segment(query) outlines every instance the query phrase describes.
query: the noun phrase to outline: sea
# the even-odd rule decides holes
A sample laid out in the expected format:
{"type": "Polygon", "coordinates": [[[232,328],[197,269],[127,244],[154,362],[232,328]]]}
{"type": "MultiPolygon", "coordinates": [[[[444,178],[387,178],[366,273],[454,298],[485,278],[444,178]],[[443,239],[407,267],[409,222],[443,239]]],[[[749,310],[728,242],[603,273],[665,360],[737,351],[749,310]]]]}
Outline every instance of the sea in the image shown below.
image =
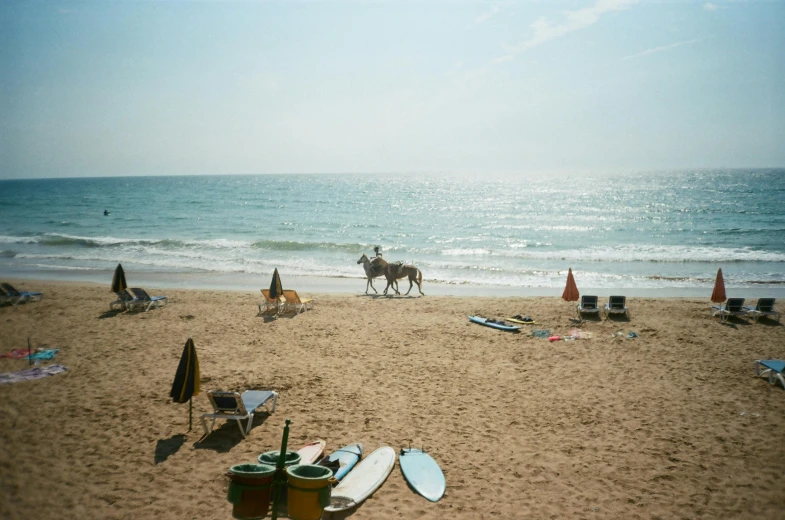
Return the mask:
{"type": "MultiPolygon", "coordinates": [[[[785,296],[785,169],[726,169],[656,172],[535,174],[517,176],[429,174],[309,174],[158,176],[11,180],[0,181],[0,278],[72,280],[110,284],[113,269],[121,262],[132,285],[253,290],[266,286],[277,267],[285,287],[295,280],[298,288],[336,292],[365,292],[365,274],[358,260],[379,245],[385,260],[410,263],[422,270],[426,294],[559,295],[570,267],[582,292],[699,296],[710,294],[720,267],[730,296],[785,296]]],[[[385,284],[380,278],[375,284],[381,290],[385,284]]]]}

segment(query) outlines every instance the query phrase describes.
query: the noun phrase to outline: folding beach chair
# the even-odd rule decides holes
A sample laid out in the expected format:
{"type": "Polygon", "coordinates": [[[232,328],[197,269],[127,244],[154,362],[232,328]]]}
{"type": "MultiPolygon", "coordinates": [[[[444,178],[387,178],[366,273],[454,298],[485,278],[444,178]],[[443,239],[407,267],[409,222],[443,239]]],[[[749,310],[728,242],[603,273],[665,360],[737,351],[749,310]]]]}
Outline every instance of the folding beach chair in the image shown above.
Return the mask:
{"type": "Polygon", "coordinates": [[[759,298],[755,307],[749,306],[743,307],[756,322],[762,317],[776,317],[776,321],[780,322],[780,313],[775,310],[774,309],[775,298],[759,298]]]}
{"type": "Polygon", "coordinates": [[[143,288],[130,288],[126,290],[135,298],[125,303],[126,307],[130,311],[141,309],[147,311],[153,308],[162,307],[168,303],[168,298],[165,296],[150,296],[143,288]]]}
{"type": "Polygon", "coordinates": [[[577,311],[579,316],[585,313],[590,314],[595,314],[600,315],[600,309],[598,305],[598,297],[596,296],[585,295],[581,297],[580,303],[577,306],[577,311]]]}
{"type": "Polygon", "coordinates": [[[204,413],[201,417],[202,424],[206,435],[213,430],[216,419],[236,420],[239,428],[245,438],[249,432],[252,426],[254,414],[258,409],[272,399],[272,405],[269,413],[274,413],[277,403],[278,392],[272,391],[247,390],[241,396],[238,392],[216,391],[209,391],[207,395],[214,411],[210,413],[204,413]],[[205,418],[213,418],[209,430],[205,418]],[[247,418],[247,424],[245,430],[240,422],[247,418]]]}
{"type": "Polygon", "coordinates": [[[785,389],[785,378],[782,373],[785,372],[785,361],[781,360],[755,360],[755,370],[756,376],[761,376],[763,377],[768,376],[769,384],[775,384],[778,379],[785,389]],[[760,369],[764,366],[763,370],[760,369]]]}
{"type": "Polygon", "coordinates": [[[605,304],[603,308],[605,314],[606,320],[609,314],[624,314],[629,320],[629,312],[626,306],[626,296],[610,296],[609,301],[605,304]]]}
{"type": "Polygon", "coordinates": [[[744,307],[745,298],[728,298],[725,306],[712,306],[712,308],[715,312],[711,316],[719,316],[721,321],[726,321],[731,316],[740,317],[745,316],[749,313],[744,307]]]}
{"type": "Polygon", "coordinates": [[[4,294],[3,300],[9,302],[13,305],[16,305],[23,302],[28,303],[32,301],[41,301],[43,297],[42,292],[35,292],[19,291],[8,283],[2,283],[0,286],[4,294]]]}
{"type": "Polygon", "coordinates": [[[283,290],[284,304],[283,312],[293,311],[298,314],[305,310],[312,309],[313,307],[313,299],[303,299],[301,300],[296,290],[283,290]]]}

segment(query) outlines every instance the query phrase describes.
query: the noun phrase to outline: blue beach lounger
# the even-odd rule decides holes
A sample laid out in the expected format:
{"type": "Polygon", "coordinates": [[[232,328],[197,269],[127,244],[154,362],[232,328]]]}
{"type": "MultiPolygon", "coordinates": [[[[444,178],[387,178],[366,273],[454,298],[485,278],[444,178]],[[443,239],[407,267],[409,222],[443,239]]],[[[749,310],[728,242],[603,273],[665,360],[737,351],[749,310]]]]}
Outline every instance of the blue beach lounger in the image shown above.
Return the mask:
{"type": "Polygon", "coordinates": [[[780,322],[780,313],[775,310],[774,309],[775,298],[760,298],[755,307],[749,306],[743,307],[756,322],[762,317],[776,317],[776,321],[780,322]]]}
{"type": "Polygon", "coordinates": [[[130,311],[137,309],[142,309],[145,311],[158,307],[162,307],[168,303],[168,298],[165,296],[149,296],[145,290],[140,288],[130,288],[126,291],[133,296],[133,299],[125,303],[126,308],[130,311]]]}
{"type": "Polygon", "coordinates": [[[35,292],[19,291],[11,285],[7,283],[2,283],[0,286],[4,295],[3,302],[9,302],[13,305],[16,305],[21,302],[28,303],[32,301],[41,301],[43,298],[43,294],[39,292],[35,292]]]}
{"type": "Polygon", "coordinates": [[[598,304],[598,296],[592,296],[586,295],[581,297],[581,301],[577,306],[577,311],[579,315],[586,313],[600,314],[600,308],[598,304]]]}
{"type": "Polygon", "coordinates": [[[783,377],[783,372],[785,372],[785,361],[781,360],[755,360],[755,370],[756,376],[760,376],[763,377],[768,376],[769,383],[775,384],[777,378],[785,389],[785,377],[783,377]]]}
{"type": "Polygon", "coordinates": [[[747,315],[748,312],[744,306],[745,298],[728,298],[725,306],[712,306],[712,308],[715,312],[711,316],[719,316],[721,321],[726,321],[730,316],[741,317],[747,315]]]}
{"type": "Polygon", "coordinates": [[[607,320],[608,314],[623,314],[629,319],[629,312],[626,306],[626,296],[610,296],[609,301],[605,304],[603,309],[607,320]]]}
{"type": "Polygon", "coordinates": [[[273,391],[247,390],[241,396],[238,392],[216,391],[209,391],[207,395],[214,411],[210,413],[206,413],[201,416],[202,425],[207,436],[213,429],[216,419],[222,419],[227,420],[232,419],[236,420],[242,434],[246,438],[252,426],[254,413],[259,408],[272,399],[272,405],[269,413],[274,413],[277,403],[278,392],[273,391]],[[213,418],[209,430],[204,418],[213,418]],[[245,430],[241,423],[244,418],[248,420],[245,430]]]}

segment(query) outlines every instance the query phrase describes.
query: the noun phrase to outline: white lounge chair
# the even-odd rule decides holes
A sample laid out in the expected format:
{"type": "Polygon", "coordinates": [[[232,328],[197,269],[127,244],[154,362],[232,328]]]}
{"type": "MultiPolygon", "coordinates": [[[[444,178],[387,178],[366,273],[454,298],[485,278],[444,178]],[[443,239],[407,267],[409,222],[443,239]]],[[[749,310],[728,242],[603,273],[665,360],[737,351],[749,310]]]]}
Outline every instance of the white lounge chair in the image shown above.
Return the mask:
{"type": "Polygon", "coordinates": [[[785,372],[785,361],[781,360],[755,360],[755,370],[756,376],[768,376],[769,383],[774,384],[778,379],[785,389],[785,377],[783,377],[783,372],[785,372]],[[764,366],[763,370],[760,369],[764,366]]]}
{"type": "Polygon", "coordinates": [[[598,297],[596,296],[585,295],[581,297],[580,303],[577,306],[577,311],[579,316],[585,313],[590,314],[595,314],[600,315],[600,308],[598,304],[598,297]]]}
{"type": "Polygon", "coordinates": [[[776,317],[776,321],[780,322],[780,313],[775,310],[774,309],[775,298],[759,298],[755,307],[749,306],[743,307],[756,322],[762,317],[776,317]]]}
{"type": "Polygon", "coordinates": [[[126,308],[130,311],[141,309],[147,311],[153,308],[162,307],[168,303],[168,298],[165,296],[150,296],[144,289],[138,288],[130,288],[126,290],[135,298],[125,303],[126,308]]]}
{"type": "Polygon", "coordinates": [[[629,312],[626,306],[626,296],[610,296],[609,301],[605,304],[603,308],[607,320],[609,314],[623,314],[629,319],[629,312]]]}
{"type": "Polygon", "coordinates": [[[300,298],[296,290],[283,290],[284,308],[283,312],[293,311],[297,314],[313,308],[313,299],[300,299],[300,298]]]}
{"type": "Polygon", "coordinates": [[[124,310],[128,308],[128,304],[134,302],[135,298],[128,290],[124,290],[116,293],[117,299],[110,303],[110,310],[124,310]]]}
{"type": "Polygon", "coordinates": [[[32,301],[41,301],[44,295],[40,292],[35,292],[19,291],[11,285],[7,283],[2,283],[0,286],[4,295],[3,298],[3,302],[8,302],[14,305],[21,303],[28,303],[32,301]]]}
{"type": "Polygon", "coordinates": [[[207,395],[214,411],[210,413],[204,413],[201,417],[202,424],[206,435],[213,430],[216,419],[228,420],[232,419],[236,420],[242,434],[246,437],[252,426],[254,413],[262,406],[272,399],[272,405],[269,413],[274,413],[277,403],[278,392],[272,391],[247,390],[241,396],[238,392],[216,391],[209,391],[207,395]],[[209,430],[205,418],[213,418],[209,430]],[[244,429],[240,422],[247,418],[247,424],[244,429]]]}
{"type": "Polygon", "coordinates": [[[744,307],[745,298],[728,298],[726,304],[723,306],[714,306],[711,308],[715,311],[712,316],[719,316],[721,321],[726,321],[731,316],[740,317],[745,316],[749,313],[744,307]]]}

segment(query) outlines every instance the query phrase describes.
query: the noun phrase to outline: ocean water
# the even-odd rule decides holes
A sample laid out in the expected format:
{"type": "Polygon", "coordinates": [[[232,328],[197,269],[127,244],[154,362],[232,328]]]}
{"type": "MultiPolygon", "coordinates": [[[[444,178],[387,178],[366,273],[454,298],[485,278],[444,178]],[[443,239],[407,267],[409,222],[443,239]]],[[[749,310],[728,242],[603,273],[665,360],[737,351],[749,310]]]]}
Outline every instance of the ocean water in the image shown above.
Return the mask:
{"type": "MultiPolygon", "coordinates": [[[[282,175],[94,178],[0,181],[0,276],[37,275],[48,278],[105,280],[119,261],[127,272],[168,275],[190,279],[257,275],[265,281],[276,267],[284,278],[291,275],[347,279],[365,278],[357,259],[379,244],[387,261],[403,260],[420,268],[427,284],[494,286],[527,289],[562,289],[568,267],[573,268],[579,287],[657,289],[711,287],[718,268],[722,268],[728,288],[785,288],[785,169],[761,169],[548,176],[533,178],[474,178],[445,175],[282,175]]],[[[364,289],[364,284],[354,280],[352,286],[364,289]]]]}

